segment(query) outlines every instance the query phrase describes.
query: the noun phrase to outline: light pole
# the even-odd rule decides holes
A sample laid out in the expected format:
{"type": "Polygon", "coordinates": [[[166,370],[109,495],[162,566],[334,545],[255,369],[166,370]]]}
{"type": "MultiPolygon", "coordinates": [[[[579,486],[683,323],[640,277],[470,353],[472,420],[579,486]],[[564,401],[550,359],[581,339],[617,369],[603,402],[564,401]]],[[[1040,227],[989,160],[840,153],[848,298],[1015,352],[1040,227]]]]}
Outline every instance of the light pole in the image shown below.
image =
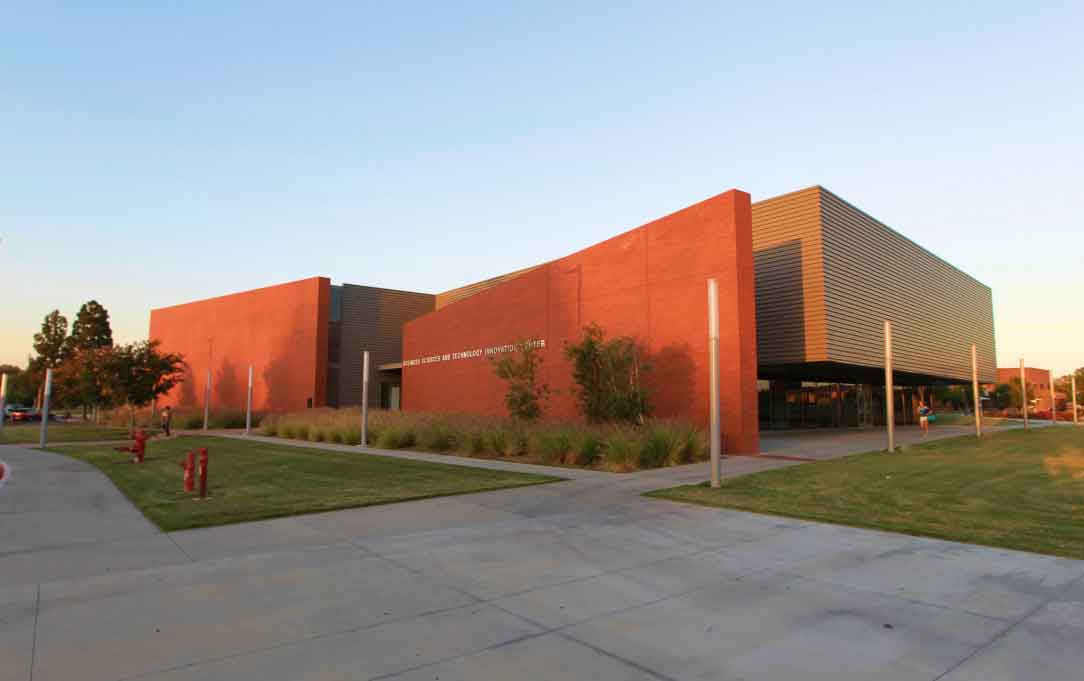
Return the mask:
{"type": "Polygon", "coordinates": [[[891,321],[885,320],[884,325],[885,382],[885,394],[887,437],[888,452],[894,451],[894,393],[892,359],[892,336],[891,321]]]}
{"type": "Polygon", "coordinates": [[[719,328],[717,279],[711,278],[707,281],[708,289],[709,352],[709,399],[711,477],[711,488],[720,488],[721,480],[721,421],[719,394],[719,328]]]}
{"type": "Polygon", "coordinates": [[[976,436],[981,438],[982,434],[982,414],[981,397],[978,378],[977,355],[977,348],[974,342],[971,346],[972,380],[974,407],[974,413],[976,436]]]}
{"type": "Polygon", "coordinates": [[[1023,414],[1024,428],[1029,429],[1029,424],[1027,404],[1027,392],[1026,375],[1024,359],[1021,357],[1019,366],[1021,389],[1021,403],[1023,414]]]}
{"type": "Polygon", "coordinates": [[[361,440],[360,445],[364,447],[368,444],[367,440],[368,420],[368,409],[369,369],[369,351],[363,351],[363,374],[362,397],[362,409],[361,440]]]}

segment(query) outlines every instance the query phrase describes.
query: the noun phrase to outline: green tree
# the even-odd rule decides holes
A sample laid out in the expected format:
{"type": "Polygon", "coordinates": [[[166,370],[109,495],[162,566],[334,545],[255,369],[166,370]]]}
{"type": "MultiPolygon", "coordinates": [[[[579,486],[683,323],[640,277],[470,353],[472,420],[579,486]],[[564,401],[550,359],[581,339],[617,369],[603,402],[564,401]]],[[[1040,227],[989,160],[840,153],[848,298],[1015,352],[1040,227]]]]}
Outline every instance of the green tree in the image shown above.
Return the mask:
{"type": "Polygon", "coordinates": [[[516,342],[516,352],[511,355],[492,360],[497,376],[507,383],[507,390],[505,396],[505,403],[512,418],[528,421],[536,420],[542,415],[544,402],[548,399],[549,391],[548,385],[539,382],[539,371],[543,360],[539,352],[539,348],[529,341],[516,342]]]}
{"type": "Polygon", "coordinates": [[[70,347],[68,339],[68,320],[57,310],[53,310],[44,318],[40,332],[34,335],[33,347],[37,355],[31,362],[31,370],[41,375],[41,380],[38,385],[36,405],[41,405],[44,388],[44,375],[48,369],[58,367],[70,353],[70,347]]]}
{"type": "Polygon", "coordinates": [[[185,363],[182,355],[175,353],[163,353],[158,340],[152,340],[117,346],[109,350],[103,365],[105,386],[103,393],[114,404],[127,406],[129,411],[129,430],[133,429],[135,408],[147,406],[159,396],[168,392],[183,381],[185,363]]]}
{"type": "Polygon", "coordinates": [[[650,411],[648,392],[642,382],[642,377],[650,370],[650,366],[644,359],[644,351],[633,338],[626,336],[607,339],[600,325],[594,323],[584,328],[579,343],[565,345],[565,354],[573,366],[573,378],[577,388],[575,392],[579,409],[589,423],[613,422],[642,423],[650,411]]]}
{"type": "Polygon", "coordinates": [[[0,374],[6,374],[8,378],[6,400],[7,405],[26,405],[34,401],[35,389],[32,383],[30,372],[14,365],[2,364],[0,368],[0,374]]]}
{"type": "Polygon", "coordinates": [[[90,300],[82,305],[78,312],[72,325],[70,340],[70,345],[73,350],[81,350],[111,347],[113,343],[109,314],[107,310],[95,300],[90,300]]]}

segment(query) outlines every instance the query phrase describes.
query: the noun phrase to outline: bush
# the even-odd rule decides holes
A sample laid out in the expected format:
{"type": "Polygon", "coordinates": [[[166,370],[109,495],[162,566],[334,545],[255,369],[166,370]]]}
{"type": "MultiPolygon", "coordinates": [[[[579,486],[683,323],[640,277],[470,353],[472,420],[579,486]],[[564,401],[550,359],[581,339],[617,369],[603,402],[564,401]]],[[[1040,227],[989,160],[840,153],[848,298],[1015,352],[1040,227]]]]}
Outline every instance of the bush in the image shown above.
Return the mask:
{"type": "Polygon", "coordinates": [[[582,434],[578,443],[575,460],[575,464],[581,466],[593,466],[597,464],[602,456],[604,445],[602,439],[594,433],[587,432],[582,434]]]}
{"type": "Polygon", "coordinates": [[[674,443],[668,432],[661,428],[649,427],[644,437],[641,438],[638,462],[640,468],[656,468],[664,466],[669,462],[674,443]]]}
{"type": "Polygon", "coordinates": [[[540,432],[537,436],[538,453],[542,461],[549,464],[556,464],[563,463],[567,454],[572,450],[573,443],[569,433],[565,428],[554,431],[546,430],[540,432]]]}
{"type": "MultiPolygon", "coordinates": [[[[399,449],[409,447],[415,445],[415,433],[411,430],[407,430],[394,427],[390,427],[381,432],[378,444],[379,447],[389,449],[399,449]]],[[[359,443],[360,441],[360,431],[357,437],[359,443]]]]}
{"type": "MultiPolygon", "coordinates": [[[[548,423],[527,423],[522,420],[455,414],[414,414],[371,409],[369,424],[369,444],[386,449],[414,448],[442,452],[456,452],[471,456],[498,455],[551,464],[570,464],[621,471],[690,463],[705,458],[704,434],[691,426],[675,422],[651,421],[642,426],[605,424],[595,425],[548,423]]],[[[300,412],[268,416],[262,423],[263,432],[285,437],[355,445],[360,443],[360,410],[355,408],[339,409],[311,409],[300,412]]]]}
{"type": "Polygon", "coordinates": [[[448,423],[434,419],[420,427],[417,436],[417,444],[423,448],[438,451],[448,451],[455,448],[457,439],[454,430],[448,423]]]}
{"type": "Polygon", "coordinates": [[[486,449],[486,440],[484,432],[479,429],[470,431],[467,440],[467,451],[473,455],[480,455],[484,453],[486,449]]]}
{"type": "Polygon", "coordinates": [[[497,454],[503,456],[511,453],[510,439],[507,431],[502,427],[499,426],[492,429],[489,433],[489,440],[492,451],[497,454]]]}
{"type": "Polygon", "coordinates": [[[631,433],[621,430],[614,430],[606,439],[604,451],[604,455],[607,466],[612,470],[621,471],[635,470],[639,463],[639,452],[638,443],[631,433]]]}

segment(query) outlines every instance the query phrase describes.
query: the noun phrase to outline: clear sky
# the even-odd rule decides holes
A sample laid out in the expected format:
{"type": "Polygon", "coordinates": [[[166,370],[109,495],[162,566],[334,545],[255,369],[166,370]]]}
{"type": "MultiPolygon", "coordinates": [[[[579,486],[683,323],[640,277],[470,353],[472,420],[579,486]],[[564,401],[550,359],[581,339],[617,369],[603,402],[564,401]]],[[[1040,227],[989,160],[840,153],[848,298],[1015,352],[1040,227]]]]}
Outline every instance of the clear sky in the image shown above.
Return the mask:
{"type": "Polygon", "coordinates": [[[24,363],[43,315],[57,307],[71,319],[81,303],[93,297],[110,309],[118,341],[146,337],[149,308],[316,275],[347,282],[435,292],[560,256],[730,188],[742,188],[756,200],[820,183],[994,288],[998,364],[1014,366],[1022,353],[1030,365],[1064,370],[1084,364],[1084,223],[1080,204],[1084,155],[1084,2],[802,3],[571,2],[501,3],[68,2],[0,2],[0,263],[5,281],[0,322],[0,362],[24,363]]]}

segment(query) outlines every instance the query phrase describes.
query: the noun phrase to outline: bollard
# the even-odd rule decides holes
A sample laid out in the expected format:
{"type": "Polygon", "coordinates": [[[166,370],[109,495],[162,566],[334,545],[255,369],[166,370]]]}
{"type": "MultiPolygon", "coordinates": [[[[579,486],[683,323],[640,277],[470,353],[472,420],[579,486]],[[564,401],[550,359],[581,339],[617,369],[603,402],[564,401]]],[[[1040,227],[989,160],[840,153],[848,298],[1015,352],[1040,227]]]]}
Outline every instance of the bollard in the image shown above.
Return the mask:
{"type": "Polygon", "coordinates": [[[134,444],[132,449],[133,455],[133,462],[141,464],[144,462],[147,437],[145,432],[141,429],[135,433],[134,440],[134,444]]]}
{"type": "Polygon", "coordinates": [[[201,448],[200,451],[199,463],[200,485],[200,490],[199,495],[201,500],[207,498],[208,470],[208,450],[205,448],[201,448]]]}
{"type": "Polygon", "coordinates": [[[183,470],[183,489],[185,493],[192,493],[195,489],[194,473],[195,465],[195,451],[189,451],[186,455],[184,463],[182,464],[183,470]]]}

